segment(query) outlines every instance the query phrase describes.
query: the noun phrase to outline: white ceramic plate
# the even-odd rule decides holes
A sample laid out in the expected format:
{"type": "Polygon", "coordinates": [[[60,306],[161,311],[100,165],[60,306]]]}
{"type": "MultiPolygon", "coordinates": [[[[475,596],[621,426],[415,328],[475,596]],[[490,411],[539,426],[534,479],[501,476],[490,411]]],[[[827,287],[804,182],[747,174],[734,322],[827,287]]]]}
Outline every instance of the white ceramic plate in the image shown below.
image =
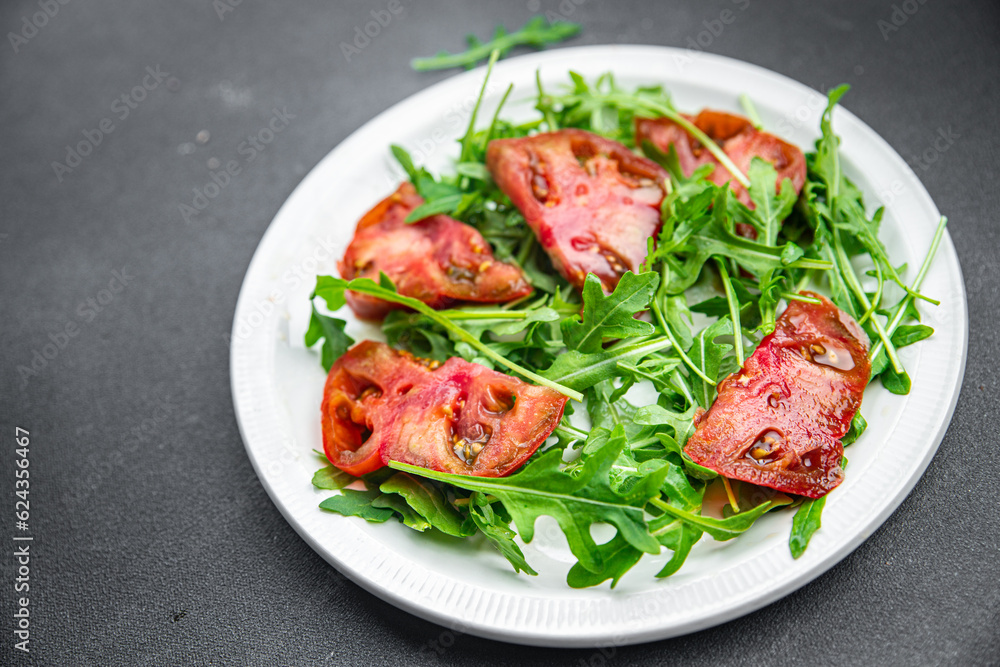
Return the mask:
{"type": "MultiPolygon", "coordinates": [[[[863,411],[870,425],[862,439],[850,447],[846,481],[829,496],[821,528],[800,560],[792,560],[787,544],[792,512],[770,513],[739,539],[719,544],[704,537],[679,573],[665,581],[653,578],[666,556],[647,557],[614,588],[569,589],[564,578],[573,560],[554,521],[540,520],[535,540],[523,549],[540,576],[517,575],[487,543],[417,533],[397,523],[374,524],[321,511],[317,506],[330,492],[316,491],[309,482],[319,463],[312,450],[322,450],[318,415],[324,378],[316,352],[305,351],[302,338],[309,316],[308,298],[316,274],[333,274],[360,216],[397,186],[402,174],[389,155],[389,143],[399,143],[434,171],[448,171],[484,75],[482,67],[434,85],[375,117],[322,160],[287,200],[265,234],[248,269],[236,308],[231,351],[231,375],[236,413],[248,453],[270,497],[298,533],[333,566],[371,592],[405,610],[463,632],[519,643],[555,646],[604,646],[643,642],[696,631],[748,613],[796,590],[845,557],[881,525],[916,483],[938,447],[953,412],[965,366],[967,339],[966,299],[958,259],[946,235],[922,290],[943,302],[939,308],[922,308],[936,332],[932,338],[900,352],[914,383],[908,397],[890,395],[876,383],[866,394],[863,411]]],[[[665,84],[679,108],[695,111],[704,107],[738,110],[737,95],[746,92],[755,102],[766,128],[805,148],[816,139],[825,97],[790,79],[752,65],[712,55],[648,46],[605,46],[554,50],[503,61],[495,67],[483,108],[488,119],[509,82],[516,86],[504,116],[531,119],[536,68],[548,86],[563,85],[571,68],[589,78],[613,70],[620,85],[665,84]]],[[[834,124],[843,141],[844,170],[863,189],[867,202],[887,204],[882,236],[895,262],[918,267],[928,247],[940,213],[910,168],[876,133],[844,109],[836,110],[834,124]]],[[[377,328],[351,320],[344,309],[354,339],[381,338],[377,328]]]]}

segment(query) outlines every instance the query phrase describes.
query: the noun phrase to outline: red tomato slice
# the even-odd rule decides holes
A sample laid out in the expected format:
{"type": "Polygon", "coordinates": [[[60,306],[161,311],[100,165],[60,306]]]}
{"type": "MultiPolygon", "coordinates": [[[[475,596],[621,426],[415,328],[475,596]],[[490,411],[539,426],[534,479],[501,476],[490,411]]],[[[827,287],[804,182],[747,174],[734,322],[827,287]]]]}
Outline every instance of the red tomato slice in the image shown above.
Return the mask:
{"type": "Polygon", "coordinates": [[[842,439],[859,407],[870,376],[867,336],[854,320],[821,295],[803,293],[822,300],[822,306],[793,300],[777,321],[775,331],[761,342],[742,370],[729,376],[719,384],[719,395],[708,411],[696,417],[696,429],[683,450],[697,463],[728,477],[815,499],[824,495],[842,482],[842,439]]]}
{"type": "Polygon", "coordinates": [[[605,290],[612,291],[625,271],[637,272],[647,253],[647,239],[656,233],[660,225],[660,204],[664,194],[661,184],[667,173],[652,161],[636,155],[623,145],[583,130],[567,129],[523,138],[493,140],[487,148],[487,166],[497,184],[523,214],[557,269],[569,282],[581,289],[588,273],[593,273],[600,279],[605,290]]]}
{"type": "MultiPolygon", "coordinates": [[[[435,308],[446,308],[460,301],[495,303],[513,300],[530,294],[532,289],[519,268],[496,260],[489,245],[478,231],[472,227],[445,215],[436,215],[411,224],[403,222],[407,215],[424,201],[409,182],[403,182],[397,191],[378,204],[359,221],[355,235],[338,267],[343,279],[369,277],[377,282],[382,271],[395,283],[398,293],[418,299],[435,308]]],[[[401,307],[370,296],[347,292],[347,301],[358,317],[366,319],[382,319],[391,309],[401,307]]]]}
{"type": "MultiPolygon", "coordinates": [[[[778,172],[778,189],[785,178],[791,179],[796,192],[800,193],[806,178],[806,163],[802,150],[771,134],[757,130],[748,119],[738,115],[705,109],[695,117],[684,116],[718,144],[744,174],[748,172],[752,158],[758,157],[772,164],[778,172]]],[[[716,165],[709,179],[720,186],[727,183],[740,201],[753,208],[748,192],[710,152],[678,125],[666,118],[654,119],[635,117],[636,143],[641,146],[643,141],[648,140],[661,151],[667,152],[672,145],[678,156],[681,168],[687,176],[704,164],[716,165]]],[[[738,233],[749,238],[756,238],[756,232],[751,225],[739,224],[738,233]]]]}
{"type": "Polygon", "coordinates": [[[567,398],[548,388],[533,385],[455,357],[441,365],[397,351],[384,344],[365,340],[352,348],[333,365],[327,381],[322,408],[322,419],[325,453],[332,463],[349,474],[360,475],[376,470],[392,460],[449,473],[494,477],[507,475],[522,465],[540,446],[560,422],[567,398]]]}

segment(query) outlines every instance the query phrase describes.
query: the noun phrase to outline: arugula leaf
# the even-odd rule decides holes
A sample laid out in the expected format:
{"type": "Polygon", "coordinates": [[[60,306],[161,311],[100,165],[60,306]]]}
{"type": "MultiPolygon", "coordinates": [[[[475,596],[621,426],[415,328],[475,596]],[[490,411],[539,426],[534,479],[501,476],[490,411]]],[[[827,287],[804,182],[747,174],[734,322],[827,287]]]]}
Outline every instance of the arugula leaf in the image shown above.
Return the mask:
{"type": "Polygon", "coordinates": [[[471,534],[462,530],[463,517],[445,498],[441,491],[429,480],[402,473],[397,473],[381,484],[379,488],[382,493],[399,495],[421,516],[433,527],[447,534],[459,537],[467,536],[471,534]]]}
{"type": "Polygon", "coordinates": [[[603,338],[624,338],[651,335],[655,329],[650,323],[635,319],[635,313],[642,311],[647,307],[659,283],[659,276],[654,271],[636,275],[629,271],[622,276],[612,294],[605,296],[600,280],[593,274],[588,274],[582,291],[584,307],[581,321],[575,317],[566,318],[562,323],[563,336],[568,348],[591,354],[600,351],[603,338]]]}
{"type": "Polygon", "coordinates": [[[905,370],[901,373],[896,372],[890,365],[879,376],[884,387],[893,394],[901,395],[905,395],[909,393],[911,386],[911,381],[908,374],[905,370]]]}
{"type": "Polygon", "coordinates": [[[655,576],[659,578],[669,577],[677,572],[684,564],[692,548],[701,538],[705,532],[690,524],[682,522],[675,532],[671,532],[672,543],[663,545],[673,549],[673,556],[655,576]]]}
{"type": "Polygon", "coordinates": [[[821,526],[821,514],[825,504],[826,496],[816,499],[806,499],[799,507],[794,517],[789,542],[789,547],[793,558],[798,559],[805,551],[812,536],[821,526]]]}
{"type": "Polygon", "coordinates": [[[595,572],[588,569],[579,562],[572,566],[567,576],[567,583],[570,587],[579,589],[598,585],[611,578],[611,588],[615,587],[622,576],[640,560],[644,552],[633,547],[621,534],[617,534],[607,543],[597,546],[603,565],[599,571],[595,572]]]}
{"type": "Polygon", "coordinates": [[[414,70],[423,71],[446,69],[457,67],[471,68],[478,62],[488,57],[494,51],[498,51],[501,58],[514,47],[523,45],[538,48],[565,40],[579,33],[581,28],[579,24],[559,21],[551,24],[542,16],[535,16],[527,22],[522,29],[508,34],[502,25],[497,28],[492,39],[485,44],[472,35],[467,35],[467,41],[470,47],[467,51],[455,54],[442,51],[432,57],[412,59],[411,66],[414,70]]]}
{"type": "Polygon", "coordinates": [[[614,492],[609,483],[608,474],[613,463],[626,444],[624,430],[619,426],[612,432],[605,445],[588,459],[575,476],[560,470],[562,452],[557,450],[546,452],[515,474],[505,478],[480,478],[442,473],[395,462],[389,463],[391,467],[468,490],[491,494],[500,500],[511,515],[523,540],[528,543],[533,539],[535,520],[543,514],[556,519],[566,536],[571,551],[585,569],[598,573],[604,566],[604,558],[590,534],[590,525],[604,521],[616,526],[624,539],[637,548],[648,553],[658,553],[661,545],[648,533],[642,509],[649,499],[633,494],[622,496],[614,492]]]}
{"type": "Polygon", "coordinates": [[[904,325],[898,327],[891,335],[891,340],[894,346],[898,349],[912,344],[929,337],[934,333],[934,329],[926,325],[904,325]]]}
{"type": "Polygon", "coordinates": [[[394,510],[372,506],[372,502],[381,494],[378,490],[368,490],[362,491],[350,489],[342,489],[339,495],[333,495],[320,503],[320,508],[347,516],[355,516],[365,519],[366,521],[379,523],[387,521],[394,516],[394,510]]]}
{"type": "MultiPolygon", "coordinates": [[[[721,318],[698,333],[688,353],[689,357],[705,376],[717,380],[723,359],[734,347],[724,342],[715,342],[718,337],[733,334],[733,327],[731,321],[727,318],[721,318]]],[[[695,389],[695,396],[701,406],[707,410],[715,399],[715,387],[701,379],[691,379],[695,389]]]]}
{"type": "Polygon", "coordinates": [[[431,527],[430,523],[413,509],[402,496],[393,493],[389,494],[383,493],[374,498],[371,502],[373,507],[393,510],[398,516],[404,525],[420,532],[424,532],[431,527]]]}
{"type": "Polygon", "coordinates": [[[312,479],[312,483],[316,488],[326,490],[338,490],[358,479],[329,464],[315,473],[312,479]]]}
{"type": "Polygon", "coordinates": [[[672,342],[668,338],[656,337],[624,342],[620,345],[615,345],[601,352],[591,353],[583,353],[576,350],[572,350],[559,355],[548,369],[541,374],[545,377],[571,389],[582,390],[613,377],[617,374],[617,363],[625,363],[634,364],[645,356],[672,346],[672,342]]]}
{"type": "Polygon", "coordinates": [[[346,321],[320,314],[313,304],[309,326],[305,334],[305,344],[308,349],[314,346],[320,339],[324,340],[321,350],[321,364],[328,373],[337,358],[343,355],[355,341],[345,333],[346,321]]]}
{"type": "Polygon", "coordinates": [[[485,495],[476,491],[470,498],[470,515],[475,525],[510,563],[516,572],[524,572],[530,575],[537,575],[536,571],[527,563],[521,550],[514,540],[515,534],[510,528],[508,523],[503,521],[495,511],[485,495]]]}
{"type": "Polygon", "coordinates": [[[786,177],[781,183],[780,192],[777,186],[777,172],[772,164],[757,157],[753,157],[748,173],[751,183],[748,193],[755,206],[753,214],[759,224],[758,231],[763,232],[762,243],[768,246],[775,244],[781,222],[789,215],[797,199],[797,195],[790,179],[786,177]]]}
{"type": "Polygon", "coordinates": [[[719,519],[694,514],[676,507],[657,499],[651,499],[652,504],[661,509],[665,514],[669,514],[700,529],[718,541],[726,541],[734,538],[749,529],[758,518],[771,508],[774,503],[767,501],[750,510],[738,513],[724,519],[719,519]]]}
{"type": "Polygon", "coordinates": [[[344,291],[348,289],[396,303],[404,305],[426,316],[453,334],[460,340],[479,350],[485,356],[495,362],[541,385],[546,386],[578,401],[582,400],[582,395],[578,392],[547,379],[512,362],[496,352],[446,317],[417,299],[401,295],[367,278],[356,279],[348,281],[330,276],[317,276],[315,295],[325,300],[331,309],[338,308],[344,303],[344,291]]]}
{"type": "Polygon", "coordinates": [[[408,224],[414,223],[435,215],[442,214],[450,214],[456,211],[463,198],[464,194],[454,194],[427,201],[413,209],[406,217],[404,222],[408,224]]]}

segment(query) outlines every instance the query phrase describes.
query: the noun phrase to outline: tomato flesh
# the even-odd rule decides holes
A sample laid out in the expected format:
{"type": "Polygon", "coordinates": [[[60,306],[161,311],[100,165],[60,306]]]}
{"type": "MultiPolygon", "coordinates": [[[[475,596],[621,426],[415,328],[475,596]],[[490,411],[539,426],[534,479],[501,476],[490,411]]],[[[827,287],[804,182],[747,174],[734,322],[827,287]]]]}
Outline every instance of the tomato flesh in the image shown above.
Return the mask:
{"type": "MultiPolygon", "coordinates": [[[[346,279],[365,277],[378,281],[381,271],[392,280],[400,294],[418,299],[434,308],[445,308],[462,301],[489,303],[505,302],[529,295],[533,291],[519,267],[496,260],[489,245],[476,229],[445,215],[434,215],[411,224],[404,223],[406,216],[424,201],[409,182],[404,182],[394,193],[379,203],[359,221],[355,235],[338,267],[342,277],[346,279]]],[[[371,320],[382,319],[391,309],[401,307],[377,298],[348,291],[346,300],[358,317],[371,320]]]]}
{"type": "MultiPolygon", "coordinates": [[[[777,188],[786,177],[791,180],[796,193],[800,193],[806,178],[806,164],[804,155],[800,149],[771,134],[757,130],[749,120],[739,115],[705,109],[696,116],[684,116],[720,146],[725,153],[743,173],[747,174],[753,157],[758,157],[772,164],[778,173],[777,188]]],[[[667,152],[672,145],[677,154],[682,171],[688,176],[704,164],[715,165],[709,180],[719,185],[729,184],[732,191],[741,202],[752,208],[753,204],[748,192],[708,150],[676,123],[666,118],[646,118],[636,117],[635,122],[636,143],[641,146],[646,139],[662,152],[667,152]]],[[[756,238],[756,232],[752,226],[740,223],[737,231],[745,237],[756,238]]]]}
{"type": "Polygon", "coordinates": [[[718,385],[718,397],[708,411],[696,417],[696,429],[683,450],[697,463],[730,478],[812,498],[820,498],[842,482],[843,438],[861,402],[870,374],[867,336],[854,320],[821,295],[803,293],[821,300],[821,305],[793,301],[777,320],[775,332],[765,337],[741,370],[729,376],[718,385]]]}
{"type": "Polygon", "coordinates": [[[664,195],[662,185],[667,173],[654,162],[636,155],[623,145],[584,130],[567,129],[523,138],[501,139],[490,142],[487,152],[487,167],[500,188],[522,213],[556,268],[571,283],[581,290],[588,273],[595,273],[606,291],[612,291],[625,271],[637,272],[647,253],[647,239],[656,233],[660,225],[660,204],[664,195]]]}
{"type": "Polygon", "coordinates": [[[567,398],[551,389],[530,384],[459,358],[452,358],[442,365],[397,351],[382,343],[363,341],[352,348],[332,366],[326,385],[321,413],[325,454],[335,466],[356,477],[373,471],[393,460],[443,472],[492,477],[508,475],[522,465],[548,437],[561,420],[567,398]]]}

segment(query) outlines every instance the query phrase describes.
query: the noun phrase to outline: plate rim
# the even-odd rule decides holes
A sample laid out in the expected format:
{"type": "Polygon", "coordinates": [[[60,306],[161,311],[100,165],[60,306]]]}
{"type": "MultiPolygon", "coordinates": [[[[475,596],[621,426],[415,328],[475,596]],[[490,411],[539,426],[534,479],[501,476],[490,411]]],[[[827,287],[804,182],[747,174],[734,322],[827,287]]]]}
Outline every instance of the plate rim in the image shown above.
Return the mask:
{"type": "MultiPolygon", "coordinates": [[[[894,489],[892,497],[853,535],[777,586],[772,586],[720,612],[695,616],[688,621],[664,627],[647,627],[634,633],[611,637],[587,627],[587,633],[559,634],[548,628],[511,630],[485,623],[457,621],[455,616],[407,597],[383,581],[373,580],[334,554],[303,525],[281,493],[281,487],[265,468],[265,463],[251,444],[267,432],[248,433],[249,424],[256,422],[252,403],[247,403],[239,385],[249,349],[236,330],[252,299],[251,280],[265,260],[264,253],[278,233],[277,221],[286,217],[300,191],[308,190],[328,162],[335,162],[337,153],[368,127],[412,104],[414,99],[470,80],[481,81],[485,70],[481,67],[446,78],[418,91],[376,115],[354,131],[316,163],[283,203],[259,242],[245,274],[234,313],[230,353],[230,379],[235,414],[244,445],[259,480],[273,502],[295,531],[322,557],[344,575],[369,592],[403,610],[457,631],[502,641],[541,646],[578,647],[620,646],[677,636],[722,624],[761,608],[805,586],[837,564],[879,529],[915,487],[938,449],[950,423],[961,392],[968,352],[968,307],[960,263],[947,230],[939,248],[936,263],[946,254],[954,263],[962,316],[959,321],[960,363],[949,402],[919,461],[894,489]]],[[[659,57],[690,58],[689,50],[667,46],[610,44],[551,49],[497,62],[494,77],[529,64],[540,68],[548,62],[583,56],[588,58],[607,53],[633,55],[638,58],[654,54],[659,57]]],[[[941,215],[931,197],[902,157],[879,134],[842,106],[837,111],[839,121],[851,123],[887,158],[901,167],[920,206],[941,215]]],[[[817,95],[822,94],[791,78],[745,61],[703,52],[696,57],[713,66],[737,67],[784,86],[790,85],[817,95]]],[[[273,364],[273,355],[265,355],[265,369],[273,364]]],[[[670,71],[657,77],[667,82],[670,71]]]]}

